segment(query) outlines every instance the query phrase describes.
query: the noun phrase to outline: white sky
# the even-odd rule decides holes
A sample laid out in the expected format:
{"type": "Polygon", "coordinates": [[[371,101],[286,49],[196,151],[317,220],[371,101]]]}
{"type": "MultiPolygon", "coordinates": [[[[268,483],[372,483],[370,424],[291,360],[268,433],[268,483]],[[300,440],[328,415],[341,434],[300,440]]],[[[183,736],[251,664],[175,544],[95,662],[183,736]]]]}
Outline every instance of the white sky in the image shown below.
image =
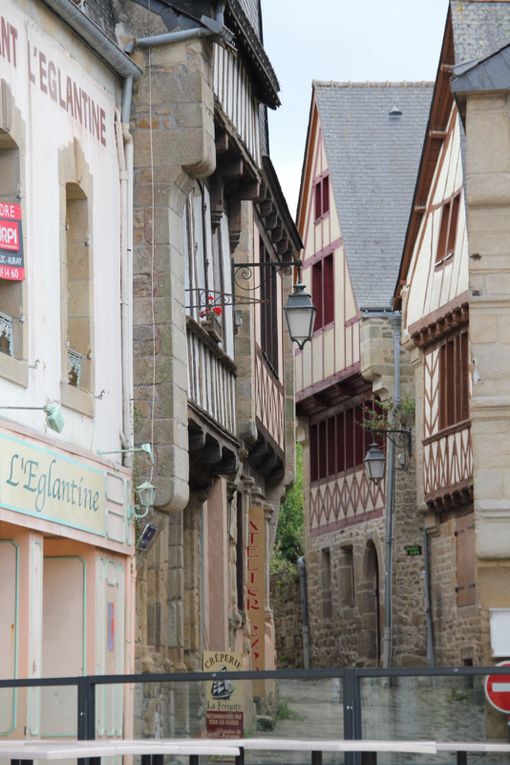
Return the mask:
{"type": "Polygon", "coordinates": [[[292,214],[296,211],[310,103],[312,80],[363,81],[397,81],[434,80],[436,73],[449,0],[311,0],[262,0],[264,44],[280,82],[282,106],[275,112],[270,110],[270,146],[271,156],[292,214]]]}

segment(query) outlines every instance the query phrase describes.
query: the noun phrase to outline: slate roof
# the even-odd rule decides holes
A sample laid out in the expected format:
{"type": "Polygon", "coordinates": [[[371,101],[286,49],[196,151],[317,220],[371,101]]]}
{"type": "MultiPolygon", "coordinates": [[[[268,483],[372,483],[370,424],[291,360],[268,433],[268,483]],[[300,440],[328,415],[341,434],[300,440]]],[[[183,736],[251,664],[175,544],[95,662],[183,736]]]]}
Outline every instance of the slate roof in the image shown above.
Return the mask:
{"type": "Polygon", "coordinates": [[[452,91],[458,96],[472,92],[485,92],[508,90],[510,83],[510,44],[480,62],[475,62],[467,67],[463,65],[456,66],[453,71],[455,76],[451,84],[452,91]]]}
{"type": "Polygon", "coordinates": [[[351,279],[359,308],[385,307],[390,305],[398,272],[432,95],[432,83],[354,83],[314,82],[314,90],[322,127],[333,195],[340,222],[351,279]],[[395,106],[403,113],[395,117],[388,114],[395,106]]]}
{"type": "Polygon", "coordinates": [[[510,2],[503,0],[496,2],[473,0],[451,0],[450,4],[452,17],[455,57],[456,64],[479,60],[484,58],[507,45],[510,40],[510,2]]]}

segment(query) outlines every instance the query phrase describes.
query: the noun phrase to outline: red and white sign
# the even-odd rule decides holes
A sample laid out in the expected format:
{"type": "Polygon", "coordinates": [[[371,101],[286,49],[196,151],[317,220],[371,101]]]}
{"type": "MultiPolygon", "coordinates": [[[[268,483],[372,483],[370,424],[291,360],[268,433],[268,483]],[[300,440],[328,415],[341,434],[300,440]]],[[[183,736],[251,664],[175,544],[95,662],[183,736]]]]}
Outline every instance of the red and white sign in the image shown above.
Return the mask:
{"type": "MultiPolygon", "coordinates": [[[[490,674],[485,681],[485,690],[486,696],[490,704],[497,710],[510,715],[510,674],[504,675],[490,674]]],[[[510,667],[510,661],[502,661],[495,666],[501,666],[510,667]]]]}
{"type": "Polygon", "coordinates": [[[23,251],[21,209],[20,204],[0,202],[0,279],[20,281],[25,278],[23,251]]]}

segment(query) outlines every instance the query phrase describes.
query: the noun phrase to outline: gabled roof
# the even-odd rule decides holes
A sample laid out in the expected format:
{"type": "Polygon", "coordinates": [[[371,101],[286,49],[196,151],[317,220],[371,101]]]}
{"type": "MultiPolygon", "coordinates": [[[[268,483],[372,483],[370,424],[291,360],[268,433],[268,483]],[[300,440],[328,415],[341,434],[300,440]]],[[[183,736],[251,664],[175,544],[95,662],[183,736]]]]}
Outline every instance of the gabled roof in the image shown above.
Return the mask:
{"type": "MultiPolygon", "coordinates": [[[[415,241],[419,231],[437,162],[441,149],[447,120],[453,104],[453,98],[450,80],[451,74],[459,66],[464,71],[469,71],[469,61],[474,65],[477,59],[485,57],[505,46],[510,39],[510,0],[501,0],[493,2],[485,0],[450,0],[450,6],[447,16],[442,48],[438,67],[427,131],[420,162],[420,166],[408,224],[400,269],[395,290],[394,306],[398,307],[400,300],[400,290],[407,277],[415,241]]],[[[465,153],[463,129],[461,124],[461,148],[463,164],[465,161],[465,153]]]]}
{"type": "Polygon", "coordinates": [[[314,92],[324,139],[332,191],[341,227],[352,285],[360,308],[380,307],[390,305],[400,260],[432,92],[432,83],[354,83],[314,82],[314,92]]]}

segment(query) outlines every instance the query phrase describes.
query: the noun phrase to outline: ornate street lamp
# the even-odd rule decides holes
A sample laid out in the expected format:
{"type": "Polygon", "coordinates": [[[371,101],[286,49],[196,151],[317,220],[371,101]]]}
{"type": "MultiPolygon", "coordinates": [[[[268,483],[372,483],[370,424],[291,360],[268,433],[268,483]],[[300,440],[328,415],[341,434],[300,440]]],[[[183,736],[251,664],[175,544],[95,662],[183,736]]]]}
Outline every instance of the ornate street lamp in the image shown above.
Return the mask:
{"type": "Polygon", "coordinates": [[[136,507],[141,507],[144,511],[141,513],[134,513],[136,518],[142,518],[146,516],[150,509],[154,504],[156,492],[156,488],[149,481],[145,481],[134,488],[138,498],[138,503],[136,507]]]}
{"type": "Polygon", "coordinates": [[[233,263],[234,279],[238,287],[245,291],[259,288],[245,287],[237,280],[236,274],[245,281],[250,280],[253,268],[268,269],[275,271],[285,268],[295,267],[298,271],[298,280],[283,309],[285,314],[290,337],[298,346],[302,350],[306,342],[312,338],[316,309],[312,301],[311,295],[305,291],[306,287],[301,281],[301,272],[302,264],[301,260],[279,261],[266,260],[266,261],[246,263],[233,263]]]}
{"type": "Polygon", "coordinates": [[[383,450],[378,446],[376,442],[373,442],[370,446],[364,460],[365,471],[368,479],[377,485],[384,477],[386,458],[383,450]]]}
{"type": "Polygon", "coordinates": [[[286,304],[283,309],[285,313],[288,328],[291,339],[302,350],[306,342],[311,340],[316,312],[316,308],[313,304],[311,295],[305,291],[305,285],[299,282],[294,287],[294,291],[289,296],[286,304]]]}

